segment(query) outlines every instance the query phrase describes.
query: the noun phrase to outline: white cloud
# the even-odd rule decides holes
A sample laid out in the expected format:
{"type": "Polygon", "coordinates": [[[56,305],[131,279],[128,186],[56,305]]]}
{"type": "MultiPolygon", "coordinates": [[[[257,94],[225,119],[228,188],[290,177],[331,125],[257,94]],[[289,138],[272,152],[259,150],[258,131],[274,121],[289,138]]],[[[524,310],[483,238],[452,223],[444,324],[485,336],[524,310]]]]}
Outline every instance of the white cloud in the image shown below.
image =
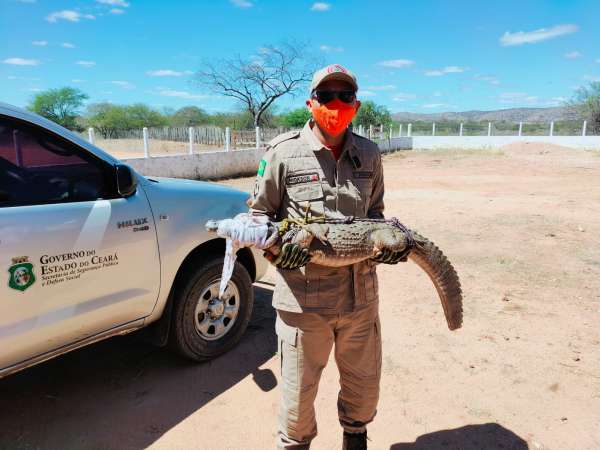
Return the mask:
{"type": "Polygon", "coordinates": [[[599,63],[600,65],[600,59],[596,59],[596,63],[599,63]]]}
{"type": "Polygon", "coordinates": [[[155,70],[147,71],[146,74],[150,76],[159,77],[167,77],[171,76],[174,77],[178,77],[192,73],[192,71],[182,71],[184,72],[167,69],[158,69],[160,70],[155,70]]]}
{"type": "Polygon", "coordinates": [[[526,93],[522,92],[507,92],[501,93],[498,97],[500,103],[509,104],[517,104],[515,103],[522,104],[526,103],[529,104],[534,104],[538,103],[539,99],[537,96],[532,96],[526,93]]]}
{"type": "Polygon", "coordinates": [[[501,83],[500,82],[496,76],[492,76],[476,74],[473,78],[476,80],[483,81],[487,82],[493,85],[498,85],[501,83]]]}
{"type": "Polygon", "coordinates": [[[155,92],[156,94],[169,97],[174,97],[188,99],[205,99],[209,97],[208,95],[200,94],[193,94],[189,92],[185,91],[171,90],[173,89],[158,88],[159,90],[155,92]]]}
{"type": "Polygon", "coordinates": [[[598,76],[584,75],[583,79],[587,81],[598,82],[600,82],[600,76],[598,76]]]}
{"type": "Polygon", "coordinates": [[[8,78],[6,79],[15,80],[23,80],[34,81],[38,81],[41,79],[37,77],[25,77],[10,75],[6,77],[8,78]]]}
{"type": "Polygon", "coordinates": [[[43,40],[40,40],[36,41],[32,41],[32,45],[37,46],[47,46],[48,42],[49,41],[43,40]]]}
{"type": "Polygon", "coordinates": [[[25,66],[36,66],[41,64],[42,63],[38,60],[34,59],[27,59],[15,57],[16,58],[10,58],[3,60],[3,63],[12,65],[25,66]]]}
{"type": "Polygon", "coordinates": [[[111,81],[112,84],[120,87],[123,89],[130,90],[135,89],[135,85],[127,81],[123,81],[118,80],[114,81],[111,81]]]}
{"type": "Polygon", "coordinates": [[[577,32],[579,29],[578,25],[568,24],[558,25],[547,29],[543,28],[528,32],[521,31],[513,33],[508,31],[503,34],[499,41],[502,46],[511,46],[536,43],[564,35],[577,32]]]}
{"type": "Polygon", "coordinates": [[[251,1],[247,0],[230,0],[231,3],[235,6],[239,8],[250,8],[254,6],[254,5],[251,1]]]}
{"type": "Polygon", "coordinates": [[[358,93],[358,97],[371,97],[377,95],[375,92],[368,90],[359,90],[358,93]]]}
{"type": "Polygon", "coordinates": [[[368,86],[367,89],[374,91],[390,91],[396,89],[396,87],[397,86],[389,84],[391,85],[380,85],[368,86]]]}
{"type": "Polygon", "coordinates": [[[35,87],[30,87],[32,88],[27,88],[26,91],[33,92],[41,92],[42,90],[41,88],[35,87]]]}
{"type": "Polygon", "coordinates": [[[568,97],[564,97],[560,96],[562,97],[553,97],[550,101],[546,102],[546,105],[551,106],[559,106],[564,104],[564,103],[568,101],[568,97]]]}
{"type": "Polygon", "coordinates": [[[397,59],[393,60],[388,60],[379,62],[378,65],[385,67],[396,68],[403,68],[408,67],[414,64],[415,62],[411,60],[405,59],[397,59]]]}
{"type": "Polygon", "coordinates": [[[85,82],[85,80],[79,79],[72,79],[71,82],[76,83],[81,83],[85,82]]]}
{"type": "Polygon", "coordinates": [[[345,48],[341,47],[337,47],[326,45],[320,45],[320,50],[326,52],[343,52],[345,48]]]}
{"type": "Polygon", "coordinates": [[[439,91],[436,91],[432,93],[432,96],[435,97],[442,97],[443,95],[443,93],[439,91]]]}
{"type": "Polygon", "coordinates": [[[566,53],[563,56],[568,59],[576,59],[581,57],[583,55],[578,51],[574,51],[566,53]]]}
{"type": "Polygon", "coordinates": [[[90,68],[96,65],[96,62],[92,61],[90,61],[80,60],[79,62],[78,60],[75,64],[88,68],[90,68]]]}
{"type": "Polygon", "coordinates": [[[54,23],[60,20],[64,20],[72,22],[78,22],[82,19],[91,19],[91,20],[95,19],[95,16],[90,14],[83,14],[77,11],[69,10],[65,10],[52,13],[46,17],[46,20],[52,23],[54,23]]]}
{"type": "Polygon", "coordinates": [[[126,8],[130,6],[130,5],[127,1],[123,0],[96,0],[96,2],[101,4],[113,6],[118,6],[126,8]]]}
{"type": "Polygon", "coordinates": [[[65,42],[61,44],[62,47],[67,48],[75,48],[75,45],[71,43],[67,42],[65,42]]]}
{"type": "Polygon", "coordinates": [[[400,102],[404,102],[404,101],[416,99],[417,96],[415,94],[407,93],[396,93],[392,99],[392,100],[400,102]]]}
{"type": "Polygon", "coordinates": [[[431,109],[435,109],[445,107],[449,107],[450,105],[443,103],[431,103],[427,104],[423,104],[422,107],[424,108],[431,109]]]}
{"type": "Polygon", "coordinates": [[[456,66],[447,66],[441,69],[439,69],[426,71],[423,73],[427,76],[442,76],[451,73],[461,73],[467,70],[468,70],[468,68],[456,66]]]}
{"type": "Polygon", "coordinates": [[[314,11],[321,12],[329,10],[331,8],[331,4],[323,2],[316,2],[310,7],[311,11],[314,11]]]}
{"type": "Polygon", "coordinates": [[[114,8],[110,10],[109,13],[116,15],[124,14],[125,12],[125,10],[124,9],[114,8]]]}

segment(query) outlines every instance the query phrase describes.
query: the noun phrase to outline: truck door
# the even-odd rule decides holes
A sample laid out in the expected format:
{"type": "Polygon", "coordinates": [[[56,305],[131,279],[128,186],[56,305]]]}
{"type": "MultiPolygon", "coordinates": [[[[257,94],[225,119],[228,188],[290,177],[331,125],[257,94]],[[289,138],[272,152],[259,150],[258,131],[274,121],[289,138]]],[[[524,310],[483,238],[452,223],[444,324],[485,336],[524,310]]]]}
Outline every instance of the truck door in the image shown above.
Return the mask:
{"type": "Polygon", "coordinates": [[[131,197],[123,198],[116,194],[114,167],[84,149],[40,127],[5,116],[0,116],[0,369],[7,367],[143,317],[151,312],[157,298],[160,282],[160,267],[155,226],[148,201],[140,186],[131,197]]]}

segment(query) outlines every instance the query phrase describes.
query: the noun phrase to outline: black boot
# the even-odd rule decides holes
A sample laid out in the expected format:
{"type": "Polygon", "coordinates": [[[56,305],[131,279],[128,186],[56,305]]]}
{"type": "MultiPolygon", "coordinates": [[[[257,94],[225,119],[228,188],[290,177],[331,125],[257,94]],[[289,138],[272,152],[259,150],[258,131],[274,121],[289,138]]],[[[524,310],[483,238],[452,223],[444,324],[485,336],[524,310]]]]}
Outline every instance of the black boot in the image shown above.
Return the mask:
{"type": "Polygon", "coordinates": [[[344,432],[343,439],[343,450],[367,450],[367,433],[366,431],[362,433],[350,433],[344,432]]]}

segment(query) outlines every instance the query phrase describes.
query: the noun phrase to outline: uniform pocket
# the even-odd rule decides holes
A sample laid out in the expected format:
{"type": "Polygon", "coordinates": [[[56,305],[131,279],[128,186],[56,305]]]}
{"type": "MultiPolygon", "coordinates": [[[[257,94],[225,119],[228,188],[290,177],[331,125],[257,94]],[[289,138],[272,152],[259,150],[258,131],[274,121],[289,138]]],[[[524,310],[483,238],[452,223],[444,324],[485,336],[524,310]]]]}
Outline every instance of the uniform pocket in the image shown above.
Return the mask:
{"type": "Polygon", "coordinates": [[[294,391],[298,390],[300,385],[299,380],[299,368],[298,339],[298,328],[286,324],[278,315],[276,319],[275,327],[278,338],[280,362],[280,368],[282,377],[285,387],[294,391]]]}
{"type": "Polygon", "coordinates": [[[368,210],[371,199],[373,187],[372,179],[368,178],[360,178],[356,179],[353,179],[352,182],[356,189],[359,195],[359,198],[357,198],[356,211],[356,215],[360,217],[366,215],[368,210]]]}
{"type": "Polygon", "coordinates": [[[298,327],[293,327],[287,324],[277,315],[275,325],[275,330],[278,337],[281,341],[285,342],[289,345],[293,347],[297,347],[298,331],[298,327]]]}
{"type": "Polygon", "coordinates": [[[378,299],[378,282],[377,275],[376,271],[377,263],[371,260],[367,260],[362,263],[358,263],[362,265],[359,272],[362,280],[364,284],[364,302],[367,304],[374,302],[378,299]]]}
{"type": "Polygon", "coordinates": [[[310,183],[305,183],[286,187],[287,192],[290,199],[297,202],[321,200],[323,199],[323,190],[320,182],[314,182],[310,183]]]}
{"type": "Polygon", "coordinates": [[[290,200],[292,207],[299,215],[303,215],[307,207],[310,207],[310,214],[314,217],[318,217],[324,215],[324,193],[320,182],[311,182],[286,187],[287,194],[290,200]]]}
{"type": "Polygon", "coordinates": [[[306,266],[307,284],[306,306],[312,308],[317,308],[321,310],[335,310],[341,297],[341,288],[343,284],[349,277],[343,275],[344,268],[334,268],[310,264],[306,266]]]}

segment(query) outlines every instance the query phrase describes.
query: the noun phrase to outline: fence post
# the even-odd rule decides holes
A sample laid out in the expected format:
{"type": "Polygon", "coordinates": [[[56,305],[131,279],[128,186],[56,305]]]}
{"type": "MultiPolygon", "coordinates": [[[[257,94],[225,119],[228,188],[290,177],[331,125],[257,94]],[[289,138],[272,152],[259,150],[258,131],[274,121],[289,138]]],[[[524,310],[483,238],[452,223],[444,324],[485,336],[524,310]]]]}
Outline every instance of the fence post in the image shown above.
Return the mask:
{"type": "Polygon", "coordinates": [[[143,139],[144,153],[144,157],[147,158],[149,157],[149,152],[148,135],[148,131],[147,127],[143,127],[143,139]]]}
{"type": "Polygon", "coordinates": [[[231,149],[231,131],[230,127],[226,127],[225,132],[225,149],[226,151],[230,151],[231,149]]]}
{"type": "Polygon", "coordinates": [[[491,122],[488,122],[488,137],[491,136],[491,124],[492,126],[491,122]]]}
{"type": "Polygon", "coordinates": [[[522,121],[520,122],[519,123],[518,136],[521,137],[522,135],[522,131],[523,123],[522,121]]]}
{"type": "Polygon", "coordinates": [[[193,127],[189,127],[188,129],[189,145],[189,153],[190,155],[193,154],[194,135],[194,129],[193,127]]]}
{"type": "Polygon", "coordinates": [[[370,125],[369,126],[369,133],[368,138],[371,139],[372,139],[373,135],[373,128],[374,128],[372,124],[370,125]]]}
{"type": "Polygon", "coordinates": [[[407,136],[410,137],[411,137],[412,131],[412,125],[410,122],[407,126],[407,136]]]}
{"type": "Polygon", "coordinates": [[[258,125],[255,129],[255,133],[256,147],[257,149],[260,148],[260,128],[258,125]]]}
{"type": "Polygon", "coordinates": [[[402,137],[402,130],[403,126],[401,123],[399,126],[399,137],[402,137]]]}
{"type": "Polygon", "coordinates": [[[585,120],[584,119],[582,131],[582,136],[586,136],[587,125],[587,121],[585,120]]]}
{"type": "Polygon", "coordinates": [[[389,132],[389,139],[392,139],[393,135],[392,136],[393,131],[393,127],[394,126],[390,125],[389,132]]]}
{"type": "Polygon", "coordinates": [[[549,135],[551,138],[554,134],[554,121],[551,121],[550,124],[550,128],[549,135]]]}
{"type": "Polygon", "coordinates": [[[432,125],[432,136],[435,136],[436,126],[435,121],[432,125]]]}
{"type": "Polygon", "coordinates": [[[91,144],[94,144],[94,131],[93,127],[89,127],[88,130],[88,139],[91,144]]]}
{"type": "Polygon", "coordinates": [[[463,134],[463,123],[460,123],[459,133],[459,137],[460,135],[462,138],[463,134]]]}

